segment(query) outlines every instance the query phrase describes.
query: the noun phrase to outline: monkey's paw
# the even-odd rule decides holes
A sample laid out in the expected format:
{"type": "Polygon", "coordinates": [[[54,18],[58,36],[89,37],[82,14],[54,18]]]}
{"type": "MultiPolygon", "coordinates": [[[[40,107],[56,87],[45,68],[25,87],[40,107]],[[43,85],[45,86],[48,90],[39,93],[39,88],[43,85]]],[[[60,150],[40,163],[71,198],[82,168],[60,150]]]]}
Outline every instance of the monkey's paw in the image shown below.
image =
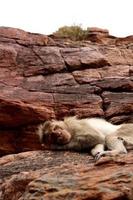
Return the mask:
{"type": "Polygon", "coordinates": [[[95,155],[95,159],[94,157],[95,161],[96,161],[100,159],[101,157],[105,156],[105,152],[99,152],[95,155]]]}

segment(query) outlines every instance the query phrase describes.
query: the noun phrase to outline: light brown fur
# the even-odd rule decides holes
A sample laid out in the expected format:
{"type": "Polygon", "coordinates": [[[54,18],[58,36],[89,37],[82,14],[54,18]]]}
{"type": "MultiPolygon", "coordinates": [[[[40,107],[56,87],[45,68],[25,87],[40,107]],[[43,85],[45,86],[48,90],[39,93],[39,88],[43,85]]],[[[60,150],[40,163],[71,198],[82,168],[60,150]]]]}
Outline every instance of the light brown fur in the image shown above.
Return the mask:
{"type": "Polygon", "coordinates": [[[41,143],[48,144],[48,145],[50,149],[59,150],[66,150],[85,151],[89,151],[98,144],[104,144],[104,139],[97,131],[92,129],[87,123],[86,120],[82,119],[80,120],[75,117],[67,117],[69,118],[65,118],[64,121],[61,121],[53,120],[49,122],[48,121],[43,124],[39,126],[37,134],[39,135],[41,143]],[[53,131],[54,127],[56,127],[56,126],[61,128],[62,130],[62,134],[60,134],[58,132],[59,130],[53,131]],[[58,140],[58,135],[60,135],[61,138],[62,136],[62,142],[59,143],[58,140]],[[65,129],[65,133],[64,131],[65,129]]]}

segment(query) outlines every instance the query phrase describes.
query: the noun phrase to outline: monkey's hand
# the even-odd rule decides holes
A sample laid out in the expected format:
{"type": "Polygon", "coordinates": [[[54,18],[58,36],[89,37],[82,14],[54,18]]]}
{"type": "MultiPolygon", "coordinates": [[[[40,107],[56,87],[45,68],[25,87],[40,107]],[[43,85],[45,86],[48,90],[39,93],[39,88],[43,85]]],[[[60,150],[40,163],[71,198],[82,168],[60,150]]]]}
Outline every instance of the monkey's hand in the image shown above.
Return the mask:
{"type": "Polygon", "coordinates": [[[91,151],[91,153],[95,160],[101,159],[99,158],[104,155],[105,151],[104,150],[104,144],[98,144],[95,146],[94,147],[91,151]]]}
{"type": "Polygon", "coordinates": [[[95,158],[95,161],[99,160],[101,157],[106,156],[104,155],[106,154],[104,150],[103,152],[99,152],[96,154],[94,160],[95,158]]]}
{"type": "Polygon", "coordinates": [[[109,150],[101,152],[98,152],[95,156],[95,160],[97,160],[101,158],[103,156],[116,156],[120,154],[127,154],[127,150],[124,148],[125,149],[120,150],[122,149],[118,150],[120,149],[109,150]]]}

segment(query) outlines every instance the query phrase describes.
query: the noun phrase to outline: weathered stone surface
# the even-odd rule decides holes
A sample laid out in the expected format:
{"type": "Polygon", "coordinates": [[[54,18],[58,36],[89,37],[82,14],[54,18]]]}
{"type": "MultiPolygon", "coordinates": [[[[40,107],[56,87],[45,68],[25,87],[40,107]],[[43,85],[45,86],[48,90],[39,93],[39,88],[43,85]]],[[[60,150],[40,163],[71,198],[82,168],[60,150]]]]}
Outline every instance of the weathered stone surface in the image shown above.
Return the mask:
{"type": "Polygon", "coordinates": [[[114,116],[126,114],[132,114],[133,112],[133,93],[128,93],[124,92],[120,93],[116,93],[104,92],[103,95],[104,100],[106,109],[105,113],[108,117],[110,116],[114,116]]]}
{"type": "MultiPolygon", "coordinates": [[[[39,74],[45,74],[52,73],[64,70],[65,68],[65,64],[63,59],[60,53],[60,49],[56,47],[36,47],[32,48],[32,50],[34,55],[31,59],[32,62],[34,59],[34,63],[25,63],[27,64],[27,68],[24,73],[25,76],[31,76],[39,74]],[[40,67],[38,69],[38,63],[39,63],[40,67]]],[[[24,57],[23,58],[25,61],[24,57]]]]}
{"type": "Polygon", "coordinates": [[[117,66],[106,67],[108,66],[96,69],[88,69],[80,71],[75,71],[72,73],[74,76],[75,80],[81,84],[86,83],[91,83],[91,82],[100,80],[101,81],[107,79],[111,80],[113,79],[117,79],[115,78],[120,79],[122,78],[127,79],[125,78],[131,76],[129,75],[130,71],[131,70],[129,66],[124,66],[126,65],[122,66],[116,65],[117,66]]]}
{"type": "Polygon", "coordinates": [[[107,35],[109,35],[109,31],[106,29],[99,28],[95,27],[89,27],[89,33],[88,31],[89,35],[94,34],[96,35],[103,34],[105,38],[105,35],[109,36],[107,35]]]}
{"type": "Polygon", "coordinates": [[[106,66],[106,65],[110,65],[110,64],[104,55],[100,53],[98,48],[95,46],[90,45],[89,47],[79,48],[66,48],[62,50],[61,51],[61,52],[66,64],[67,64],[68,70],[72,71],[76,69],[90,68],[106,66]]]}
{"type": "Polygon", "coordinates": [[[107,157],[102,159],[95,163],[93,159],[87,154],[74,153],[70,152],[52,152],[32,151],[34,152],[29,152],[6,156],[0,159],[0,199],[5,200],[28,200],[32,199],[37,200],[39,199],[54,200],[58,199],[63,200],[72,199],[70,200],[84,199],[93,200],[91,199],[108,200],[115,200],[132,199],[132,189],[133,169],[132,167],[133,163],[132,152],[128,153],[128,155],[121,155],[117,157],[107,157]]]}
{"type": "Polygon", "coordinates": [[[43,46],[48,44],[51,45],[49,44],[54,44],[54,41],[52,39],[45,35],[26,32],[20,29],[13,28],[7,27],[0,27],[0,41],[3,42],[19,43],[18,44],[29,46],[27,45],[38,45],[43,46]]]}
{"type": "Polygon", "coordinates": [[[133,65],[133,59],[132,50],[129,49],[124,46],[118,46],[120,47],[116,46],[118,47],[114,46],[103,45],[99,46],[99,48],[100,53],[102,53],[106,58],[111,65],[133,65]]]}

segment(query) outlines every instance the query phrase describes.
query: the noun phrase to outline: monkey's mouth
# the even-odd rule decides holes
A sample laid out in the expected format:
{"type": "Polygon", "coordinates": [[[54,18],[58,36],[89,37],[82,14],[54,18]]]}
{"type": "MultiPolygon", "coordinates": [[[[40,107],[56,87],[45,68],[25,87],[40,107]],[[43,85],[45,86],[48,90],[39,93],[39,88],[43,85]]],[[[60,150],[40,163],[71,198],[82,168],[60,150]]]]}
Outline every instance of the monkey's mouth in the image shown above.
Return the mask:
{"type": "Polygon", "coordinates": [[[71,138],[71,134],[67,131],[59,128],[55,130],[51,130],[51,132],[47,134],[44,134],[43,137],[43,144],[50,145],[50,144],[59,145],[64,145],[70,142],[71,138]]]}
{"type": "Polygon", "coordinates": [[[62,133],[58,132],[53,132],[51,135],[51,140],[52,144],[55,144],[62,145],[66,144],[66,140],[65,142],[64,139],[62,135],[62,133]]]}
{"type": "Polygon", "coordinates": [[[61,134],[53,132],[51,132],[51,133],[47,135],[43,135],[43,144],[63,144],[63,140],[61,136],[61,134]]]}

